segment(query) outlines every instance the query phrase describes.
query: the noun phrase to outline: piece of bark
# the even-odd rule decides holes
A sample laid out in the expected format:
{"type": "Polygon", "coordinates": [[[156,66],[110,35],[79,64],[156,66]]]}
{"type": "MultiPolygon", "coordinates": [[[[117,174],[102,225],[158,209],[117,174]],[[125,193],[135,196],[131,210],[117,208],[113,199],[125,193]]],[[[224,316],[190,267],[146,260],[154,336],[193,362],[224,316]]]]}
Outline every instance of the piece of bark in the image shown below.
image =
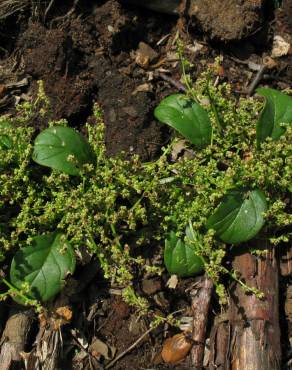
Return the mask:
{"type": "Polygon", "coordinates": [[[204,354],[206,334],[206,328],[209,316],[208,314],[209,312],[210,303],[213,290],[213,283],[211,279],[207,276],[202,276],[193,290],[190,293],[192,302],[191,302],[193,321],[193,326],[192,339],[194,343],[191,351],[191,355],[192,369],[195,370],[201,369],[203,365],[204,354]]]}
{"type": "Polygon", "coordinates": [[[281,246],[280,253],[280,271],[282,276],[291,276],[292,272],[292,245],[287,247],[285,246],[281,246]]]}
{"type": "Polygon", "coordinates": [[[228,313],[216,317],[214,324],[211,331],[210,337],[210,341],[211,349],[210,347],[209,368],[211,370],[227,370],[229,367],[229,362],[228,358],[229,356],[230,336],[230,326],[228,313]]]}
{"type": "Polygon", "coordinates": [[[233,369],[241,370],[251,368],[254,370],[275,370],[280,369],[281,357],[279,316],[278,283],[278,268],[273,249],[271,246],[266,257],[256,257],[247,252],[234,258],[233,268],[241,273],[241,278],[246,281],[246,284],[257,288],[264,293],[265,297],[259,300],[254,294],[246,294],[241,288],[237,286],[233,298],[231,308],[231,323],[233,323],[233,334],[232,343],[234,343],[231,360],[233,369]]]}
{"type": "Polygon", "coordinates": [[[235,288],[231,291],[231,302],[229,312],[229,322],[221,323],[221,335],[217,329],[217,334],[212,336],[210,370],[216,369],[233,370],[245,370],[249,369],[256,370],[280,370],[281,362],[280,330],[279,321],[278,278],[279,278],[278,265],[272,247],[268,247],[268,251],[265,257],[258,257],[246,251],[239,255],[235,256],[232,265],[234,270],[238,271],[240,275],[240,279],[248,286],[257,288],[264,293],[264,299],[259,299],[253,294],[245,292],[238,284],[234,284],[235,288]],[[220,343],[222,340],[230,344],[223,349],[220,343]],[[222,335],[225,326],[226,331],[222,335]],[[220,357],[217,356],[221,350],[220,357]]]}
{"type": "Polygon", "coordinates": [[[45,370],[59,370],[59,365],[60,353],[62,349],[62,341],[61,334],[60,330],[53,330],[50,325],[42,327],[41,328],[38,333],[36,340],[36,345],[31,353],[29,354],[28,359],[27,370],[34,370],[38,369],[45,370]]]}
{"type": "Polygon", "coordinates": [[[5,328],[3,332],[0,345],[1,345],[0,358],[0,366],[1,370],[17,370],[22,368],[22,361],[21,352],[25,351],[28,342],[31,329],[34,318],[33,310],[28,310],[20,312],[17,312],[15,308],[12,308],[9,315],[5,328]]]}

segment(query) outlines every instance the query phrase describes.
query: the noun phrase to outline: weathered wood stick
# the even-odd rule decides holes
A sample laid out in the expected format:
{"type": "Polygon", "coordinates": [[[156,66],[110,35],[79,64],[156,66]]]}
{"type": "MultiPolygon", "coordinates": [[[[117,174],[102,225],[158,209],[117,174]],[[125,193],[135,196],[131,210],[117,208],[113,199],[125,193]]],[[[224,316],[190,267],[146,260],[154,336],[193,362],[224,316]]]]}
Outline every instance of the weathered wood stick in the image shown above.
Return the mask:
{"type": "Polygon", "coordinates": [[[279,319],[278,278],[278,265],[275,257],[273,248],[269,247],[266,255],[261,257],[253,255],[246,251],[241,254],[234,257],[233,264],[233,269],[239,272],[241,280],[245,282],[248,286],[257,288],[264,293],[264,299],[259,299],[253,294],[247,293],[237,284],[231,291],[231,302],[229,310],[223,320],[213,327],[210,340],[211,352],[209,369],[234,370],[280,370],[281,366],[281,349],[279,319]],[[224,347],[221,343],[225,343],[224,347]]]}
{"type": "Polygon", "coordinates": [[[233,264],[234,270],[239,271],[241,275],[241,279],[245,281],[247,285],[255,287],[264,293],[264,299],[258,299],[255,295],[245,293],[239,286],[235,289],[230,310],[230,316],[233,334],[232,339],[233,347],[231,353],[231,360],[232,368],[238,370],[244,370],[248,369],[259,370],[278,370],[281,366],[281,348],[280,341],[278,285],[278,269],[277,262],[274,255],[274,249],[270,247],[265,257],[257,257],[249,253],[245,253],[235,257],[233,264]]]}
{"type": "Polygon", "coordinates": [[[21,352],[24,351],[28,341],[31,330],[32,323],[34,319],[34,315],[33,310],[28,310],[20,312],[16,312],[15,308],[12,308],[4,330],[2,336],[0,346],[1,344],[0,359],[0,366],[1,370],[7,370],[18,369],[22,368],[22,361],[21,352]]]}
{"type": "Polygon", "coordinates": [[[200,370],[203,366],[204,352],[205,346],[206,332],[206,328],[209,316],[208,314],[209,312],[210,303],[213,290],[213,281],[206,275],[200,279],[196,287],[190,292],[192,301],[191,305],[192,309],[193,323],[193,327],[192,338],[194,342],[191,352],[192,370],[200,370]]]}

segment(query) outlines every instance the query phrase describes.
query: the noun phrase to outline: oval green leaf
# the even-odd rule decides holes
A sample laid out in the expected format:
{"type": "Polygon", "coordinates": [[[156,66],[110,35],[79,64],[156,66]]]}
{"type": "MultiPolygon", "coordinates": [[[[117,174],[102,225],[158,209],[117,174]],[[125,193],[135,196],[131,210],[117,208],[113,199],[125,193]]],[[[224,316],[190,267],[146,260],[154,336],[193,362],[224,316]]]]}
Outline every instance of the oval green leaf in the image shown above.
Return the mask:
{"type": "Polygon", "coordinates": [[[37,163],[60,171],[70,175],[80,175],[80,170],[85,163],[94,163],[94,155],[90,146],[86,140],[77,132],[71,128],[60,126],[55,126],[44,130],[37,136],[34,143],[33,160],[37,163]]]}
{"type": "Polygon", "coordinates": [[[231,192],[224,197],[222,202],[212,216],[208,220],[206,225],[208,229],[214,229],[222,241],[232,244],[236,244],[247,241],[256,236],[263,226],[265,221],[263,215],[267,208],[267,202],[263,193],[259,190],[247,191],[249,192],[237,191],[231,192]]]}
{"type": "Polygon", "coordinates": [[[186,277],[193,276],[203,271],[204,265],[202,259],[197,255],[196,255],[194,246],[186,243],[180,239],[176,235],[172,230],[168,237],[165,241],[164,258],[164,262],[167,269],[169,273],[177,275],[181,277],[186,277]]]}
{"type": "MultiPolygon", "coordinates": [[[[52,298],[63,288],[64,280],[68,274],[73,274],[75,267],[75,256],[72,247],[62,234],[55,232],[33,238],[32,244],[23,248],[17,252],[12,261],[10,271],[10,278],[11,282],[16,288],[21,289],[24,283],[28,283],[30,293],[28,294],[29,298],[45,302],[52,298]]],[[[16,302],[23,303],[19,298],[16,298],[16,302]]]]}
{"type": "Polygon", "coordinates": [[[264,141],[267,137],[271,137],[273,140],[277,140],[281,135],[285,133],[285,127],[281,127],[281,124],[292,124],[292,99],[285,94],[276,90],[269,88],[259,88],[255,91],[260,95],[266,98],[266,102],[265,106],[257,123],[257,141],[258,145],[264,141]]]}
{"type": "Polygon", "coordinates": [[[174,94],[162,100],[156,108],[154,112],[155,117],[160,121],[170,126],[176,130],[198,148],[203,148],[207,146],[211,143],[212,127],[208,114],[199,104],[182,94],[174,94]]]}

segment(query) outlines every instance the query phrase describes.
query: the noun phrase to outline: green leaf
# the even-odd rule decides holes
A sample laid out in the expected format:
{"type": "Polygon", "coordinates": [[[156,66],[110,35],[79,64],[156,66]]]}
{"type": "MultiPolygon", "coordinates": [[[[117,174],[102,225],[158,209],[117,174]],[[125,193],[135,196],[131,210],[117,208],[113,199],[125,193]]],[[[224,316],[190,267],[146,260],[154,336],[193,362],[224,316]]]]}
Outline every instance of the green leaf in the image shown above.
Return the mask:
{"type": "Polygon", "coordinates": [[[265,106],[257,123],[257,141],[258,145],[264,141],[267,137],[271,137],[273,140],[277,140],[281,135],[285,133],[285,127],[281,127],[281,124],[292,124],[292,99],[285,94],[273,89],[267,88],[260,88],[256,90],[258,94],[266,98],[266,102],[265,106]]]}
{"type": "Polygon", "coordinates": [[[5,133],[1,133],[7,131],[7,129],[11,129],[12,127],[12,125],[8,122],[2,121],[4,122],[0,122],[0,149],[11,149],[13,144],[12,139],[5,133]]]}
{"type": "MultiPolygon", "coordinates": [[[[73,273],[75,269],[75,256],[72,247],[62,234],[55,232],[48,234],[34,237],[31,245],[25,247],[17,252],[12,261],[10,271],[10,279],[12,284],[17,288],[21,290],[24,283],[29,284],[29,298],[45,302],[54,297],[63,287],[66,276],[73,273]]],[[[24,303],[18,297],[16,300],[20,303],[24,303]]]]}
{"type": "Polygon", "coordinates": [[[37,163],[60,171],[70,175],[79,175],[82,166],[87,163],[94,163],[94,155],[90,146],[86,140],[77,132],[71,128],[60,126],[55,126],[44,130],[36,137],[34,145],[33,160],[37,163]]]}
{"type": "Polygon", "coordinates": [[[221,240],[227,243],[236,244],[249,240],[256,236],[265,223],[263,214],[267,209],[267,202],[263,193],[259,190],[247,191],[249,192],[237,191],[233,191],[227,194],[215,212],[208,220],[206,225],[208,229],[214,229],[221,240]]]}
{"type": "Polygon", "coordinates": [[[167,124],[176,130],[198,148],[202,148],[205,147],[211,143],[212,127],[208,114],[199,104],[182,94],[174,94],[162,100],[153,113],[157,119],[163,123],[167,124]]]}
{"type": "Polygon", "coordinates": [[[196,253],[195,248],[192,244],[186,243],[177,237],[173,230],[165,241],[164,258],[164,262],[167,269],[169,273],[177,275],[181,277],[187,277],[192,276],[199,273],[203,271],[204,265],[202,259],[196,253]]]}

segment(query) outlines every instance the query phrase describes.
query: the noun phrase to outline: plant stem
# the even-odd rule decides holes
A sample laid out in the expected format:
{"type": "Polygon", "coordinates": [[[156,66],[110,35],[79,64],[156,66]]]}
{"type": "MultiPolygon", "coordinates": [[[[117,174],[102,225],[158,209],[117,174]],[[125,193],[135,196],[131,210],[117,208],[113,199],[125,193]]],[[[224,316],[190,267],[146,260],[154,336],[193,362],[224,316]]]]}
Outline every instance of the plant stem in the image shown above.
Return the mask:
{"type": "Polygon", "coordinates": [[[15,287],[4,278],[2,278],[2,282],[9,288],[9,290],[16,294],[20,297],[25,301],[25,304],[32,305],[36,305],[36,301],[29,298],[23,294],[15,287]]]}
{"type": "MultiPolygon", "coordinates": [[[[178,53],[180,61],[181,67],[182,67],[183,81],[186,86],[187,89],[186,94],[197,103],[198,103],[198,100],[189,82],[189,79],[186,73],[185,66],[185,61],[184,56],[182,50],[182,46],[180,43],[178,46],[178,53]]],[[[179,40],[178,42],[180,42],[179,40]]]]}
{"type": "MultiPolygon", "coordinates": [[[[153,187],[153,184],[155,180],[155,178],[153,178],[153,179],[143,192],[139,199],[137,200],[131,208],[130,211],[133,211],[141,202],[144,198],[146,193],[153,187]]],[[[168,155],[172,148],[172,145],[174,141],[172,141],[168,146],[163,153],[154,164],[158,163],[158,161],[159,161],[168,155]]]]}
{"type": "Polygon", "coordinates": [[[258,297],[256,298],[262,299],[263,297],[263,293],[259,290],[255,288],[251,287],[250,287],[247,285],[237,277],[235,272],[232,272],[227,269],[228,268],[222,267],[223,271],[227,274],[242,287],[244,291],[254,294],[258,297]]]}
{"type": "Polygon", "coordinates": [[[209,88],[209,82],[210,80],[208,78],[207,85],[207,94],[210,101],[211,108],[215,118],[216,123],[220,131],[222,132],[225,127],[225,126],[221,120],[219,116],[217,108],[215,104],[209,88]]]}

